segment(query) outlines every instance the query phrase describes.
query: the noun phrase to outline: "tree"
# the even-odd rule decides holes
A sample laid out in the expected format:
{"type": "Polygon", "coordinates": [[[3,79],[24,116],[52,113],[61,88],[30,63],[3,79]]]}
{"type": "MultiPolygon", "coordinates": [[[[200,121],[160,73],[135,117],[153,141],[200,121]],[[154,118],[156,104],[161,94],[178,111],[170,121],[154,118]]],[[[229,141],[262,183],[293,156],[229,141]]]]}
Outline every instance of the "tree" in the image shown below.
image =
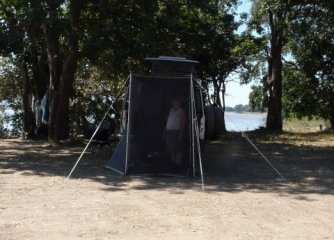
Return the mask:
{"type": "MultiPolygon", "coordinates": [[[[80,108],[93,109],[96,104],[108,105],[110,98],[95,97],[98,91],[82,91],[85,81],[91,81],[90,84],[100,84],[114,92],[119,86],[119,80],[125,78],[129,71],[142,72],[147,71],[148,66],[143,59],[148,56],[169,55],[183,56],[201,61],[199,76],[214,89],[213,103],[225,107],[224,98],[226,78],[246,60],[245,56],[250,52],[252,40],[248,35],[235,35],[238,24],[233,15],[233,10],[237,3],[237,0],[215,1],[186,1],[182,0],[162,1],[158,0],[140,1],[129,0],[119,1],[40,0],[18,1],[0,1],[0,13],[4,20],[0,22],[1,32],[1,56],[15,56],[13,62],[21,72],[22,86],[21,84],[24,131],[34,132],[33,110],[30,103],[32,99],[40,100],[47,91],[49,99],[49,139],[56,142],[69,136],[70,132],[70,112],[87,113],[77,125],[83,124],[90,113],[80,108]],[[80,98],[84,98],[87,105],[81,103],[80,98]],[[75,78],[81,78],[76,85],[75,78]]],[[[107,94],[101,90],[100,94],[107,94]]]]}
{"type": "Polygon", "coordinates": [[[22,107],[22,88],[20,71],[15,64],[11,64],[11,60],[4,58],[0,58],[0,120],[0,137],[17,136],[20,131],[19,131],[22,127],[22,113],[20,110],[22,107]],[[9,109],[14,110],[14,115],[7,115],[5,111],[9,109]],[[12,128],[9,132],[8,125],[10,122],[11,124],[12,128]]]}
{"type": "Polygon", "coordinates": [[[50,81],[49,88],[49,106],[50,110],[49,127],[49,139],[56,142],[69,137],[69,103],[72,92],[78,57],[80,25],[80,16],[83,5],[83,2],[79,0],[62,1],[56,0],[49,0],[45,2],[47,6],[45,22],[42,26],[46,40],[46,46],[49,71],[49,77],[50,81]],[[60,40],[66,35],[65,41],[60,40]]]}
{"type": "Polygon", "coordinates": [[[181,37],[181,44],[183,39],[188,40],[183,42],[182,46],[185,48],[186,55],[200,61],[199,77],[204,80],[201,84],[206,87],[208,93],[210,88],[213,90],[213,94],[207,94],[209,103],[222,107],[225,112],[225,100],[226,84],[230,75],[246,64],[248,57],[256,52],[257,43],[250,34],[246,33],[238,35],[236,32],[242,20],[237,21],[235,17],[235,13],[233,9],[237,6],[237,1],[209,1],[204,3],[203,2],[194,4],[189,8],[188,21],[183,30],[184,34],[181,37]]]}
{"type": "MultiPolygon", "coordinates": [[[[22,83],[21,87],[22,91],[18,91],[16,94],[21,93],[22,108],[23,132],[29,137],[33,137],[36,125],[34,119],[32,104],[31,105],[32,99],[40,99],[45,92],[46,88],[46,80],[43,66],[45,66],[45,58],[43,58],[43,46],[41,43],[42,36],[39,30],[41,14],[38,7],[38,0],[31,3],[24,1],[0,1],[0,14],[2,18],[1,24],[2,34],[0,40],[2,48],[1,49],[1,55],[11,61],[6,64],[8,65],[16,66],[16,68],[20,70],[20,79],[22,83]]],[[[8,79],[8,81],[13,81],[13,79],[8,79]]],[[[14,114],[14,118],[18,115],[14,114]]]]}
{"type": "Polygon", "coordinates": [[[71,0],[67,1],[63,0],[41,0],[37,1],[2,1],[0,6],[1,14],[4,18],[1,26],[9,33],[2,38],[7,54],[15,54],[21,69],[21,74],[23,81],[23,93],[24,131],[33,132],[33,124],[28,122],[33,119],[32,111],[30,103],[33,96],[38,102],[45,94],[48,88],[50,102],[49,137],[51,141],[56,141],[67,138],[69,134],[69,99],[72,91],[79,47],[79,20],[83,2],[78,0],[71,0]],[[13,35],[17,41],[13,44],[9,44],[5,41],[5,37],[9,37],[13,35]]]}
{"type": "MultiPolygon", "coordinates": [[[[269,90],[268,112],[267,119],[267,128],[281,130],[282,128],[282,73],[283,69],[282,58],[284,50],[289,51],[291,50],[291,46],[296,45],[289,38],[299,32],[301,25],[305,24],[310,27],[308,33],[304,32],[308,36],[310,32],[316,39],[321,33],[319,32],[315,34],[312,30],[315,25],[310,24],[310,19],[317,19],[315,15],[311,16],[308,14],[314,10],[311,9],[329,9],[333,10],[333,2],[325,2],[318,0],[282,1],[283,0],[266,0],[264,1],[254,1],[252,10],[253,22],[258,34],[266,35],[268,36],[267,61],[268,64],[267,83],[269,90]]],[[[317,41],[309,42],[310,46],[319,46],[317,41]]],[[[327,17],[330,11],[326,11],[318,14],[327,17]]],[[[303,34],[298,36],[298,38],[304,39],[303,34]]],[[[305,47],[302,51],[309,52],[305,47]]],[[[300,41],[295,38],[294,39],[297,43],[300,41]]],[[[327,90],[327,95],[331,92],[327,90]]],[[[295,55],[296,51],[291,52],[295,55]]],[[[308,71],[306,66],[305,70],[308,71]]]]}
{"type": "Polygon", "coordinates": [[[294,113],[299,117],[308,116],[308,117],[319,116],[330,121],[332,128],[334,127],[334,48],[333,38],[334,30],[331,23],[334,19],[333,8],[333,3],[315,2],[298,8],[291,21],[293,28],[289,35],[291,39],[289,45],[297,63],[290,65],[289,71],[286,71],[287,81],[284,82],[286,98],[285,103],[287,114],[294,113]],[[296,99],[293,102],[288,99],[296,99]]]}
{"type": "Polygon", "coordinates": [[[249,95],[249,107],[251,112],[264,112],[264,108],[266,103],[266,97],[263,86],[259,85],[255,85],[251,86],[251,91],[249,95]]]}
{"type": "Polygon", "coordinates": [[[181,0],[165,1],[151,1],[134,1],[116,2],[111,7],[105,6],[103,14],[89,15],[93,20],[88,18],[90,22],[96,23],[99,27],[90,28],[88,22],[87,25],[91,36],[99,36],[98,41],[88,38],[84,42],[84,49],[94,49],[101,55],[92,55],[88,53],[89,61],[98,67],[99,62],[107,63],[102,71],[111,70],[115,73],[126,75],[130,69],[134,71],[146,69],[147,65],[143,61],[146,56],[170,55],[183,56],[200,61],[199,74],[200,78],[204,80],[203,85],[209,84],[214,91],[212,102],[224,108],[225,104],[224,99],[226,79],[229,74],[238,68],[245,58],[249,51],[249,46],[252,41],[248,36],[238,36],[234,33],[238,26],[231,11],[233,6],[236,6],[236,1],[196,1],[186,2],[181,0]],[[248,40],[247,44],[242,45],[246,39],[248,40]],[[104,34],[99,31],[104,28],[104,34]],[[103,38],[105,33],[109,38],[103,38]]]}
{"type": "Polygon", "coordinates": [[[254,1],[252,10],[253,20],[259,33],[264,34],[269,34],[267,54],[268,70],[267,76],[268,78],[267,83],[269,88],[268,112],[267,116],[266,127],[270,129],[282,130],[282,67],[283,69],[282,60],[282,55],[283,47],[285,42],[284,38],[285,36],[287,15],[289,12],[291,6],[290,1],[272,0],[266,0],[264,1],[254,1]],[[263,25],[268,27],[268,32],[265,31],[263,25]]]}
{"type": "Polygon", "coordinates": [[[239,104],[234,107],[234,108],[236,112],[241,113],[247,111],[248,111],[248,107],[246,104],[245,106],[241,104],[239,104]]]}

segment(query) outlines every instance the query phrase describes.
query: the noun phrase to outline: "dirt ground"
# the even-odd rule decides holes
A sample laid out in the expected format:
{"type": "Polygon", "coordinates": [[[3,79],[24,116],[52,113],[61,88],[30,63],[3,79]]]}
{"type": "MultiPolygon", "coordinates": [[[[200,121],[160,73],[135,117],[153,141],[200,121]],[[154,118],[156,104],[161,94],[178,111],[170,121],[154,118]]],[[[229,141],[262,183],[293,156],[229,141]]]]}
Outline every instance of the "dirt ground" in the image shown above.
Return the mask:
{"type": "Polygon", "coordinates": [[[207,145],[203,163],[205,178],[206,191],[201,191],[200,178],[143,177],[129,176],[123,177],[103,168],[110,154],[107,150],[86,154],[71,179],[64,185],[64,180],[83,148],[83,145],[69,144],[53,147],[44,141],[0,140],[0,240],[26,239],[189,239],[334,239],[334,134],[284,134],[278,137],[273,134],[250,133],[249,136],[263,153],[278,169],[287,181],[280,180],[278,176],[244,138],[239,134],[226,135],[221,142],[211,143],[207,145]]]}

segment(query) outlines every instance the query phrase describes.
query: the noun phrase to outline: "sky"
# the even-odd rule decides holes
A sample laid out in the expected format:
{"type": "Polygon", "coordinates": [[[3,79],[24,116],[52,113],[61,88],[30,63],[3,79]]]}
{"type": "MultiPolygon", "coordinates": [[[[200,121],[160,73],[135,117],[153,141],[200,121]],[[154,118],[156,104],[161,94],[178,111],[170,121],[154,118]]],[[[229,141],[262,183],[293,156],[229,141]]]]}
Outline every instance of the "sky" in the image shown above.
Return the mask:
{"type": "Polygon", "coordinates": [[[251,87],[252,84],[239,85],[241,84],[237,82],[229,82],[226,84],[226,88],[225,101],[226,106],[233,107],[236,105],[240,104],[244,105],[248,104],[249,100],[248,97],[251,91],[250,87],[251,87]]]}
{"type": "MultiPolygon", "coordinates": [[[[244,105],[248,104],[248,98],[249,94],[251,91],[251,83],[246,85],[240,85],[239,81],[237,76],[232,78],[235,81],[229,81],[226,85],[226,94],[225,98],[226,106],[233,107],[236,105],[240,104],[244,105]]],[[[249,0],[241,0],[242,4],[238,7],[237,12],[240,13],[245,12],[249,13],[251,8],[251,1],[249,0]]]]}

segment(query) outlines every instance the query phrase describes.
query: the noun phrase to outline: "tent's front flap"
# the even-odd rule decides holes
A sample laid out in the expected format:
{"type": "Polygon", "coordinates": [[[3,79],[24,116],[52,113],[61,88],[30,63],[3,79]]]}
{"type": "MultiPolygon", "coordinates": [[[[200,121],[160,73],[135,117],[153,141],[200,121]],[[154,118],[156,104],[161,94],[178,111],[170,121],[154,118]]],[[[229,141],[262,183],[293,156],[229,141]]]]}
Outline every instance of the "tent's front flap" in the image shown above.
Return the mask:
{"type": "Polygon", "coordinates": [[[106,168],[110,169],[114,171],[123,175],[125,174],[125,170],[126,152],[126,136],[122,136],[120,140],[116,149],[111,158],[108,162],[106,166],[106,168]]]}

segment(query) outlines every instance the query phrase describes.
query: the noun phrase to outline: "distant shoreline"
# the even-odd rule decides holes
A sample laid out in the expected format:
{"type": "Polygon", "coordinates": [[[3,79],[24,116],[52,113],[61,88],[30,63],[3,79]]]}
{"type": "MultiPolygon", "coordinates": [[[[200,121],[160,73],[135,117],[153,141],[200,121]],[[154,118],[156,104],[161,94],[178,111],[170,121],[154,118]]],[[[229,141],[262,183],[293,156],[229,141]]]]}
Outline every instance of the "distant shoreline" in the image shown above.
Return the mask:
{"type": "Polygon", "coordinates": [[[259,128],[264,126],[267,113],[247,112],[243,112],[227,111],[229,112],[225,112],[225,123],[227,131],[234,131],[238,132],[245,131],[249,131],[259,129],[259,128]]]}
{"type": "Polygon", "coordinates": [[[234,111],[225,111],[225,113],[229,113],[244,114],[267,114],[267,112],[254,112],[244,111],[240,112],[234,111]]]}

